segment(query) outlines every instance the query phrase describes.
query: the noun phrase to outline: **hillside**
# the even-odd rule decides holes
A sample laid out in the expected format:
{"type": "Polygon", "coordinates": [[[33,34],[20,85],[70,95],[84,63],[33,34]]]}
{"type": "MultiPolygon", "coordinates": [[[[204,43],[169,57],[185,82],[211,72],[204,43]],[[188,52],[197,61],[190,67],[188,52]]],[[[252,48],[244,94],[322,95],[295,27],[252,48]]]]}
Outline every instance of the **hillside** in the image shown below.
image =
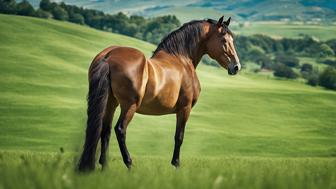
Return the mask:
{"type": "Polygon", "coordinates": [[[94,29],[64,22],[26,17],[4,15],[0,14],[0,55],[1,59],[0,68],[0,112],[1,118],[0,128],[4,130],[0,135],[0,148],[14,149],[18,148],[35,149],[44,149],[53,145],[60,145],[73,146],[73,140],[69,140],[83,131],[84,126],[85,102],[87,83],[87,70],[92,59],[101,50],[113,44],[118,45],[125,45],[140,48],[149,56],[154,46],[148,43],[121,35],[105,33],[94,29]]]}
{"type": "MultiPolygon", "coordinates": [[[[0,150],[27,150],[56,152],[61,146],[67,151],[77,151],[81,147],[85,121],[87,82],[87,69],[91,60],[101,49],[112,44],[132,46],[143,50],[148,56],[155,47],[147,43],[127,37],[108,33],[69,23],[25,17],[0,15],[0,56],[1,60],[0,67],[0,150]]],[[[243,73],[236,77],[229,77],[224,70],[201,65],[198,69],[198,73],[202,87],[202,93],[198,103],[193,111],[187,129],[182,152],[187,156],[201,155],[206,156],[225,156],[229,155],[250,156],[312,156],[316,157],[335,156],[336,142],[335,114],[336,110],[336,96],[335,92],[310,87],[298,82],[270,79],[260,76],[243,73]]],[[[173,146],[173,139],[175,116],[146,116],[136,115],[129,128],[128,141],[130,152],[135,155],[149,155],[170,156],[173,146]]],[[[111,154],[118,154],[115,138],[112,137],[111,154]]]]}

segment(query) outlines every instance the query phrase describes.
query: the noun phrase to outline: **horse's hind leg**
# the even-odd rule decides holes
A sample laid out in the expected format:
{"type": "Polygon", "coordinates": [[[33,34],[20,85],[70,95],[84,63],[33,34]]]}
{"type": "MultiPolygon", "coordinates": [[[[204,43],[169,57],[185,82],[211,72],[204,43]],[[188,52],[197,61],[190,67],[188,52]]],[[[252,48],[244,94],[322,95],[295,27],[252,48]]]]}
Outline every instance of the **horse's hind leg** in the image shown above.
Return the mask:
{"type": "Polygon", "coordinates": [[[112,93],[110,93],[108,99],[107,105],[105,113],[103,120],[101,136],[101,154],[99,160],[100,165],[101,163],[103,170],[106,166],[106,156],[109,144],[110,137],[112,125],[112,121],[113,119],[114,113],[118,105],[118,101],[115,98],[112,93]]]}
{"type": "Polygon", "coordinates": [[[119,146],[122,157],[125,164],[128,168],[130,168],[132,164],[132,161],[126,146],[126,130],[129,123],[133,117],[136,110],[136,105],[134,102],[134,104],[123,106],[121,106],[121,113],[117,123],[114,129],[115,129],[115,131],[119,146]]]}

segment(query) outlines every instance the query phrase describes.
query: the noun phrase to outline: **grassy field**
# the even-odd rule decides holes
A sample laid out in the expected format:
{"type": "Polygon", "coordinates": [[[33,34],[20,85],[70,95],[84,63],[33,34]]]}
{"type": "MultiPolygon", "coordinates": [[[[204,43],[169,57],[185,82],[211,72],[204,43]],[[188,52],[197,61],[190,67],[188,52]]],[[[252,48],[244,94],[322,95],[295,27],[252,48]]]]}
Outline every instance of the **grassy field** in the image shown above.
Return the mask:
{"type": "Polygon", "coordinates": [[[120,35],[111,34],[68,23],[24,17],[0,15],[0,89],[0,188],[90,188],[99,186],[101,188],[287,188],[336,188],[336,127],[336,92],[310,87],[296,81],[279,80],[242,72],[238,77],[229,77],[224,70],[202,65],[197,69],[202,87],[201,96],[190,117],[182,150],[182,168],[176,171],[168,164],[172,154],[175,116],[148,116],[136,115],[129,128],[127,137],[129,149],[135,164],[134,169],[129,173],[122,164],[115,137],[112,135],[110,149],[110,167],[104,172],[97,171],[93,174],[85,175],[78,175],[73,172],[76,160],[82,145],[85,123],[87,80],[87,69],[92,58],[102,49],[112,44],[132,46],[143,50],[148,57],[155,47],[147,43],[120,35]],[[65,153],[59,153],[60,147],[64,148],[65,153]]]}
{"type": "Polygon", "coordinates": [[[276,22],[251,22],[243,27],[235,27],[234,30],[237,34],[248,35],[259,34],[263,34],[271,36],[275,38],[298,38],[303,36],[301,35],[307,35],[312,36],[318,39],[323,41],[335,38],[336,29],[336,25],[317,25],[298,23],[276,22]]]}
{"type": "Polygon", "coordinates": [[[144,188],[167,188],[171,189],[180,188],[191,188],[200,189],[211,188],[215,189],[224,188],[237,188],[266,189],[291,188],[295,189],[300,188],[308,189],[315,188],[331,189],[336,187],[335,178],[336,180],[336,159],[316,158],[266,158],[254,157],[244,158],[240,157],[208,158],[200,157],[186,158],[184,163],[181,168],[176,170],[166,164],[170,159],[147,156],[143,156],[136,159],[134,168],[130,171],[123,167],[121,159],[117,158],[109,162],[111,167],[104,171],[97,171],[91,174],[79,175],[73,171],[74,162],[70,155],[34,153],[25,153],[24,155],[15,153],[6,153],[1,155],[0,164],[0,173],[1,183],[0,188],[8,189],[17,188],[100,188],[121,188],[125,189],[144,188]]]}

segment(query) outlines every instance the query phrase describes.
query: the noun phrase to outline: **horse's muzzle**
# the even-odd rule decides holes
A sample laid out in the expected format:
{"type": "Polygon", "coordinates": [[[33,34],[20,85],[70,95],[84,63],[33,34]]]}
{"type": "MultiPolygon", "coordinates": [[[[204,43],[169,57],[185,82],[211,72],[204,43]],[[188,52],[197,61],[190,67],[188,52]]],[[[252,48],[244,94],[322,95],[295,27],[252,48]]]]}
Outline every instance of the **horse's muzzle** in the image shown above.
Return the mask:
{"type": "Polygon", "coordinates": [[[238,64],[230,63],[228,66],[228,74],[231,75],[236,75],[240,69],[239,62],[238,64]]]}

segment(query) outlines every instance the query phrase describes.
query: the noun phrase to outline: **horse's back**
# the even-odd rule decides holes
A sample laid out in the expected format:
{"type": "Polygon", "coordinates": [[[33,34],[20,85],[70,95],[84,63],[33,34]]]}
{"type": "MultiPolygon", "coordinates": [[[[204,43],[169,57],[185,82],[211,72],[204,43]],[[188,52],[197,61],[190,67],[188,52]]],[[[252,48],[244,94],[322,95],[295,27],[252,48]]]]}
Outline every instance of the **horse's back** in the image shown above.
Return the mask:
{"type": "Polygon", "coordinates": [[[97,62],[105,58],[106,60],[111,58],[112,57],[115,59],[119,59],[120,57],[120,61],[126,61],[131,63],[137,60],[142,60],[145,58],[144,54],[140,51],[134,48],[129,47],[117,46],[111,46],[106,48],[96,55],[92,62],[93,63],[97,62]]]}

